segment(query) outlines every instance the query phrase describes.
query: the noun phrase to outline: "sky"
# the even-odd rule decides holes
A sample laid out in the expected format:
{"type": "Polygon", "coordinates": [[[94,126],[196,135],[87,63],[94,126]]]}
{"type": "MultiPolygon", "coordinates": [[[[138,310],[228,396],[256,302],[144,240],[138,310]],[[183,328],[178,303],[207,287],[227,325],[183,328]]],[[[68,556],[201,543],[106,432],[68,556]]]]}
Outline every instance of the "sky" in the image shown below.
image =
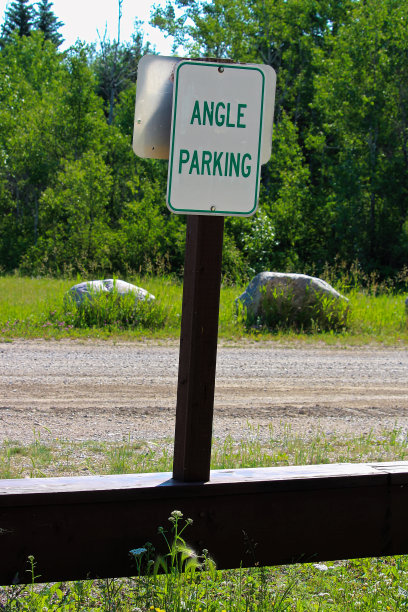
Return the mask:
{"type": "MultiPolygon", "coordinates": [[[[66,42],[59,48],[63,50],[74,44],[77,39],[90,43],[98,41],[98,30],[102,38],[107,25],[107,34],[112,40],[117,37],[118,0],[54,0],[52,9],[59,20],[65,24],[60,30],[66,42]]],[[[121,26],[121,41],[129,40],[134,28],[134,23],[136,19],[144,20],[145,41],[149,41],[156,46],[156,50],[163,55],[171,55],[171,39],[166,40],[159,30],[148,25],[151,9],[154,4],[166,5],[164,0],[123,0],[121,26]]],[[[12,0],[0,0],[0,22],[3,23],[5,10],[12,0]]]]}

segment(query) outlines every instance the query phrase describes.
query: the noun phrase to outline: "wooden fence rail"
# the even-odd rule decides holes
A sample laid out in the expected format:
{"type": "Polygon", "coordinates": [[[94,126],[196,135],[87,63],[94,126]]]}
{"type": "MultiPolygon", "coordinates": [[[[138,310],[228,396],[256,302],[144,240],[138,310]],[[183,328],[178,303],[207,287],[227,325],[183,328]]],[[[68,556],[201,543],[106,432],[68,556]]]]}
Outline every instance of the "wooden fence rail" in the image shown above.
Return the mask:
{"type": "Polygon", "coordinates": [[[212,471],[210,482],[182,482],[173,480],[171,473],[84,477],[7,480],[0,481],[0,525],[1,529],[0,584],[29,582],[27,556],[34,555],[39,582],[61,580],[134,575],[129,549],[151,542],[164,553],[163,538],[156,532],[159,526],[170,529],[168,517],[175,508],[195,521],[185,532],[187,541],[198,551],[207,548],[220,568],[235,568],[240,566],[265,565],[408,553],[408,463],[343,464],[212,471]],[[249,539],[256,547],[248,546],[249,539]]]}

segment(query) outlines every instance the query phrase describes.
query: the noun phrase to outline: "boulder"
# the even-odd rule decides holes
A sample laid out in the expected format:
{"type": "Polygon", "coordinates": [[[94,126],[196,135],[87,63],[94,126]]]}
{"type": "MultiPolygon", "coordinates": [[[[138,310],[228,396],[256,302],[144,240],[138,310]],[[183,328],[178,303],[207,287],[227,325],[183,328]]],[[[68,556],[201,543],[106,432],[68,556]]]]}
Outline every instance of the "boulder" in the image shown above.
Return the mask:
{"type": "Polygon", "coordinates": [[[334,326],[338,326],[347,314],[349,301],[326,282],[318,278],[302,274],[271,272],[261,272],[252,279],[244,293],[237,298],[236,303],[241,305],[245,308],[248,322],[271,325],[277,325],[309,327],[314,321],[326,328],[330,327],[328,319],[333,319],[334,326]]]}
{"type": "Polygon", "coordinates": [[[122,280],[106,279],[104,280],[97,280],[79,283],[70,288],[67,294],[78,306],[83,303],[85,299],[92,300],[93,296],[102,293],[106,293],[107,294],[115,292],[119,297],[124,296],[130,293],[134,294],[135,298],[135,302],[147,300],[150,301],[156,298],[145,290],[122,280]]]}

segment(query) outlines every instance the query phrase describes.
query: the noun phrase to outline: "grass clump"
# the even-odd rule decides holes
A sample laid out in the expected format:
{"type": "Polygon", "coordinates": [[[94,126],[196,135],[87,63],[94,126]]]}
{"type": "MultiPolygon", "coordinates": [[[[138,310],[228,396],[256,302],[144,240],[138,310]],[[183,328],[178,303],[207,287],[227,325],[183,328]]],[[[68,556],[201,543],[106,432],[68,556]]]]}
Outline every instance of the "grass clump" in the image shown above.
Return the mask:
{"type": "Polygon", "coordinates": [[[255,313],[248,309],[244,314],[246,329],[253,327],[260,329],[265,328],[269,330],[291,330],[299,332],[342,332],[347,329],[350,308],[348,301],[343,298],[335,298],[329,295],[321,294],[307,287],[304,302],[300,305],[291,289],[263,286],[261,290],[262,295],[259,310],[255,313]]]}
{"type": "MultiPolygon", "coordinates": [[[[104,328],[110,331],[115,330],[138,329],[145,328],[151,330],[163,328],[166,323],[166,311],[162,304],[154,299],[137,300],[132,292],[121,296],[115,289],[110,293],[98,292],[91,296],[91,299],[86,298],[78,305],[72,297],[64,299],[63,320],[72,329],[104,328]]],[[[51,325],[55,322],[55,318],[60,318],[58,311],[51,311],[48,318],[51,325]]]]}

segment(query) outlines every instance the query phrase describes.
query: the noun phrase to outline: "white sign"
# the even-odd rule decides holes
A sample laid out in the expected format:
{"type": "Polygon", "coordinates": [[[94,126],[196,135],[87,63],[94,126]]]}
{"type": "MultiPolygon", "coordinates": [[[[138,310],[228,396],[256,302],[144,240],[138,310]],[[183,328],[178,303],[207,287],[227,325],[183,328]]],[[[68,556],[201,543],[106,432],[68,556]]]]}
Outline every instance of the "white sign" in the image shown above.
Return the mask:
{"type": "Polygon", "coordinates": [[[254,214],[258,204],[265,104],[270,106],[269,118],[273,112],[273,99],[265,99],[270,90],[267,84],[266,73],[271,83],[275,72],[268,66],[230,64],[193,61],[182,61],[176,66],[174,82],[172,126],[170,145],[167,203],[170,210],[175,213],[248,216],[254,214]]]}

